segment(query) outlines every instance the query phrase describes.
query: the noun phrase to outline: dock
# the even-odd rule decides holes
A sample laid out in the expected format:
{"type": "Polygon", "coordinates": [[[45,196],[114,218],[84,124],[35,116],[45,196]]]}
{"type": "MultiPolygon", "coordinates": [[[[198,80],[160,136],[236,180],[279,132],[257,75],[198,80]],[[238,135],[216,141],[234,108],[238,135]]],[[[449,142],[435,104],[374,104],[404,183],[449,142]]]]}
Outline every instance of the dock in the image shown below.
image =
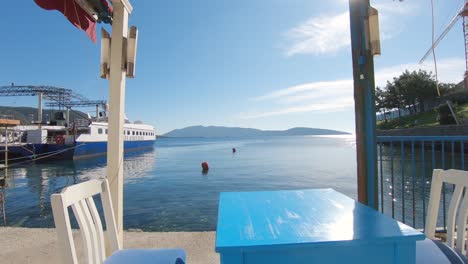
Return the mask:
{"type": "Polygon", "coordinates": [[[10,119],[0,119],[0,129],[4,129],[5,131],[5,138],[6,138],[4,146],[4,154],[5,154],[3,167],[1,168],[7,168],[8,166],[8,128],[14,127],[20,125],[20,120],[10,119]]]}
{"type": "MultiPolygon", "coordinates": [[[[7,227],[0,227],[0,242],[2,246],[0,253],[0,257],[1,263],[7,264],[14,263],[28,263],[33,264],[38,263],[60,264],[60,258],[56,243],[56,231],[52,228],[29,228],[7,227]]],[[[215,251],[215,232],[153,232],[131,231],[124,231],[124,248],[185,248],[187,255],[187,263],[196,264],[219,264],[219,256],[215,251]]],[[[77,249],[78,257],[82,259],[84,253],[80,243],[76,243],[77,249]]],[[[74,230],[75,242],[80,233],[74,230]]]]}

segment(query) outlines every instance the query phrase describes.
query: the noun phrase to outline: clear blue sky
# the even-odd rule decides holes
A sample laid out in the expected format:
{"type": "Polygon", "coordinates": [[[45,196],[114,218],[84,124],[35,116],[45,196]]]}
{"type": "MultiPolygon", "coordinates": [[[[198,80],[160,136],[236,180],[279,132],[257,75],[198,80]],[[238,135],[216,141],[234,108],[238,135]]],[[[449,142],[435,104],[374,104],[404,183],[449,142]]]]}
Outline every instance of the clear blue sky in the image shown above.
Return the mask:
{"type": "MultiPolygon", "coordinates": [[[[352,73],[349,40],[348,0],[315,1],[305,0],[249,0],[227,1],[214,0],[194,1],[132,1],[134,10],[130,18],[130,24],[139,27],[139,44],[135,79],[127,79],[126,112],[131,121],[138,120],[155,125],[159,133],[191,125],[218,125],[252,127],[263,129],[285,129],[297,126],[317,127],[354,132],[354,116],[351,79],[352,73]]],[[[99,44],[93,44],[84,33],[71,25],[59,12],[42,10],[32,1],[6,1],[1,21],[2,29],[0,76],[0,85],[45,84],[70,88],[92,99],[108,99],[108,82],[99,78],[99,44]]],[[[382,40],[382,56],[375,58],[377,84],[382,84],[406,68],[413,69],[420,67],[417,63],[430,45],[431,32],[430,0],[397,1],[380,0],[370,2],[379,9],[382,40]]],[[[464,50],[460,20],[437,49],[440,80],[456,82],[461,81],[464,71],[464,50]]],[[[436,14],[436,31],[440,32],[464,0],[435,0],[436,14]]],[[[0,97],[0,105],[36,106],[36,98],[0,97]]],[[[428,60],[425,69],[432,69],[432,60],[428,60]]]]}

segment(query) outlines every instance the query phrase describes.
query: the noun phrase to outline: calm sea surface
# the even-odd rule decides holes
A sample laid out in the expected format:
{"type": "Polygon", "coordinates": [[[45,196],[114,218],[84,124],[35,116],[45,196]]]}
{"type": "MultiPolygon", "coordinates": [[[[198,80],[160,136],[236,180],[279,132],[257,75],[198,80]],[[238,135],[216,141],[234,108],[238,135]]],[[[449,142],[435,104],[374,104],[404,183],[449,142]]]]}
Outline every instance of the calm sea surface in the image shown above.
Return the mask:
{"type": "MultiPolygon", "coordinates": [[[[333,188],[351,197],[356,199],[356,173],[355,140],[353,136],[332,136],[328,137],[306,136],[274,137],[241,139],[169,138],[157,139],[155,150],[131,154],[125,158],[124,171],[125,182],[124,189],[124,225],[126,229],[135,228],[147,231],[203,231],[216,229],[217,213],[219,193],[227,191],[245,191],[316,188],[333,188]],[[200,163],[206,160],[211,167],[207,175],[202,174],[200,163]],[[231,148],[237,148],[237,153],[233,154],[231,148]]],[[[32,227],[53,227],[53,223],[50,202],[50,195],[59,191],[66,186],[86,180],[105,177],[106,167],[106,158],[99,158],[80,161],[64,161],[49,163],[30,163],[16,166],[9,169],[8,187],[0,188],[0,192],[4,194],[5,220],[0,202],[0,225],[32,227]]]]}

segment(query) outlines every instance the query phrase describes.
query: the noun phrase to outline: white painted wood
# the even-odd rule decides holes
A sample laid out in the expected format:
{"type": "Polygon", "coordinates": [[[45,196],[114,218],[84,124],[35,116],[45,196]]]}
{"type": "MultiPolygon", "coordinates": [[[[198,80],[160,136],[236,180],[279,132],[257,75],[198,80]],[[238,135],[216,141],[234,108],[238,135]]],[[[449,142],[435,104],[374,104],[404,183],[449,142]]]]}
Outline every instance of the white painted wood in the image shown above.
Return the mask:
{"type": "Polygon", "coordinates": [[[466,225],[468,213],[468,195],[466,195],[463,199],[457,219],[456,223],[458,227],[457,232],[457,241],[455,249],[460,253],[464,255],[466,255],[466,225]]]}
{"type": "Polygon", "coordinates": [[[106,235],[109,243],[108,248],[108,254],[105,256],[109,256],[113,252],[122,249],[122,245],[120,242],[117,229],[111,196],[110,193],[110,189],[108,181],[104,181],[102,186],[104,191],[101,193],[101,197],[104,214],[106,221],[106,235]]]}
{"type": "Polygon", "coordinates": [[[104,236],[102,222],[92,197],[88,197],[90,198],[86,198],[86,201],[91,214],[96,232],[97,245],[97,249],[96,251],[98,263],[104,261],[106,257],[105,252],[105,238],[104,236]]]}
{"type": "Polygon", "coordinates": [[[455,250],[463,254],[466,254],[466,229],[468,213],[468,171],[454,170],[445,170],[435,169],[433,175],[428,208],[428,212],[426,218],[426,237],[430,239],[434,239],[442,190],[443,183],[446,183],[455,185],[455,189],[451,200],[447,217],[447,245],[451,247],[455,247],[455,250]],[[457,234],[455,244],[455,230],[457,234]]]}
{"type": "Polygon", "coordinates": [[[98,253],[99,249],[98,232],[97,232],[95,224],[90,211],[91,210],[88,206],[86,200],[93,197],[90,197],[80,201],[79,203],[82,208],[85,215],[85,224],[88,225],[88,228],[90,232],[91,237],[92,251],[91,250],[92,255],[93,263],[100,263],[100,253],[98,253]]]}
{"type": "Polygon", "coordinates": [[[113,5],[117,4],[118,3],[122,3],[126,9],[129,14],[132,12],[133,8],[129,1],[127,0],[112,0],[113,5]]]}
{"type": "Polygon", "coordinates": [[[454,241],[454,236],[456,225],[456,218],[457,210],[459,207],[461,198],[462,198],[463,191],[465,187],[461,185],[456,185],[455,189],[453,193],[448,212],[447,219],[447,242],[446,240],[447,245],[448,245],[453,248],[455,244],[454,241]]]}
{"type": "Polygon", "coordinates": [[[114,252],[121,249],[118,237],[113,210],[108,181],[92,180],[75,185],[63,189],[61,193],[52,195],[52,204],[55,224],[58,236],[58,241],[59,249],[62,255],[63,263],[78,264],[77,260],[68,212],[68,207],[71,207],[79,226],[86,255],[86,263],[91,264],[100,264],[110,255],[114,252]],[[100,194],[107,228],[106,235],[104,235],[103,226],[92,196],[100,194]],[[106,248],[110,249],[106,255],[106,248]]]}
{"type": "Polygon", "coordinates": [[[67,207],[78,202],[79,201],[86,198],[91,197],[102,192],[103,188],[102,187],[102,181],[94,179],[78,184],[67,187],[64,188],[61,193],[64,204],[67,207]]]}
{"type": "Polygon", "coordinates": [[[71,228],[67,206],[63,205],[63,200],[61,194],[53,194],[51,197],[51,202],[53,211],[53,215],[56,228],[57,232],[57,239],[58,251],[60,252],[63,264],[77,264],[78,262],[73,238],[71,228]]]}
{"type": "Polygon", "coordinates": [[[74,214],[77,221],[79,225],[81,234],[83,239],[83,245],[85,250],[87,263],[92,264],[94,263],[93,254],[93,245],[92,241],[91,232],[88,225],[84,210],[81,205],[81,200],[76,203],[71,205],[74,214]]]}
{"type": "Polygon", "coordinates": [[[435,239],[435,231],[437,223],[437,219],[440,201],[440,197],[442,185],[442,181],[441,174],[442,170],[436,169],[433,172],[431,187],[430,192],[430,197],[427,210],[425,230],[426,237],[430,239],[435,239]]]}
{"type": "Polygon", "coordinates": [[[107,175],[110,185],[112,197],[112,201],[115,207],[116,224],[118,233],[119,243],[122,244],[123,232],[123,142],[124,139],[123,130],[125,114],[125,91],[126,71],[124,68],[126,55],[123,53],[125,50],[125,40],[128,30],[128,14],[132,7],[128,1],[117,0],[113,0],[113,17],[110,61],[109,80],[109,115],[108,122],[109,128],[107,156],[107,175]]]}

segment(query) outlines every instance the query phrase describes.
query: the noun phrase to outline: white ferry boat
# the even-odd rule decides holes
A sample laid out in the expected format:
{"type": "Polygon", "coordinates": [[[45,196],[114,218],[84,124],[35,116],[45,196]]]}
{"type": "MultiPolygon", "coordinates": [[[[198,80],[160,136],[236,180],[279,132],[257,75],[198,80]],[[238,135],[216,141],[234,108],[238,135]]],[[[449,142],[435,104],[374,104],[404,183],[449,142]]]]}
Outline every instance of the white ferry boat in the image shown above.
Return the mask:
{"type": "MultiPolygon", "coordinates": [[[[79,159],[107,155],[108,128],[107,117],[104,117],[93,120],[84,120],[85,124],[80,124],[76,122],[69,127],[56,125],[50,126],[18,126],[15,131],[16,135],[20,134],[20,140],[8,144],[8,151],[10,158],[15,157],[19,157],[39,159],[79,159]]],[[[155,148],[154,145],[156,138],[156,133],[154,127],[140,122],[131,123],[126,119],[123,132],[124,136],[124,152],[155,148]]],[[[0,149],[6,148],[3,143],[0,149]]]]}

